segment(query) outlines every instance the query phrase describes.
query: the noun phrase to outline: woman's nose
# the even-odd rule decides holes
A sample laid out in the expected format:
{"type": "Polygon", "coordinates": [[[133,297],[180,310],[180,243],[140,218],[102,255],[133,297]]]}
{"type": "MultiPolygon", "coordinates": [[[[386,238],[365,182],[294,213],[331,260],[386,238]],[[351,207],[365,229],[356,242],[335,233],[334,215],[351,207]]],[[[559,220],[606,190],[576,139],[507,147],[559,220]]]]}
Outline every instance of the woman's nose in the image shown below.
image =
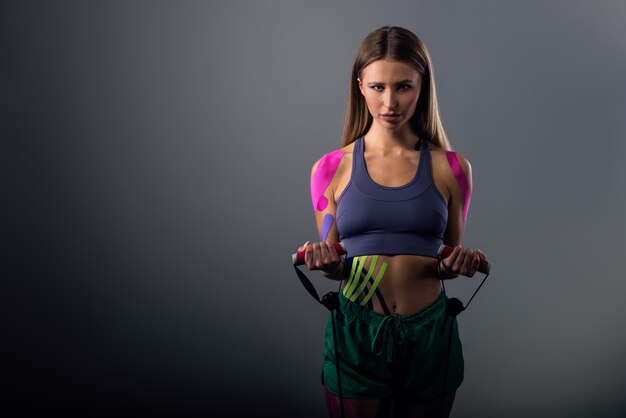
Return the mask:
{"type": "Polygon", "coordinates": [[[384,101],[384,105],[390,110],[395,110],[395,109],[397,105],[397,101],[396,97],[395,92],[392,91],[392,89],[388,89],[385,95],[384,101]]]}

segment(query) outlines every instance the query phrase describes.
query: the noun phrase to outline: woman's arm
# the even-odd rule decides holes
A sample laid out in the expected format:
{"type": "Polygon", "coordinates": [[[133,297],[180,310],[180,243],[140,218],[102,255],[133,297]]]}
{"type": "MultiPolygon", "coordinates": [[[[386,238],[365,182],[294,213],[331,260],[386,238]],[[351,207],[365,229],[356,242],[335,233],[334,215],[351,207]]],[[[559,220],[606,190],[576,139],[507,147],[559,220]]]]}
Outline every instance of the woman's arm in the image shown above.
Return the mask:
{"type": "Polygon", "coordinates": [[[464,248],[460,246],[463,235],[469,207],[470,199],[473,187],[471,164],[464,156],[457,152],[447,151],[446,156],[448,169],[446,176],[450,197],[448,204],[448,221],[444,236],[444,244],[455,247],[451,255],[439,262],[439,268],[440,276],[444,279],[456,278],[459,274],[472,277],[479,265],[482,253],[478,250],[474,251],[469,248],[464,248]]]}
{"type": "Polygon", "coordinates": [[[305,261],[310,270],[320,269],[321,274],[330,279],[339,280],[345,279],[345,261],[338,254],[332,245],[328,245],[339,241],[339,236],[336,225],[336,203],[334,197],[336,185],[335,177],[344,154],[342,149],[326,154],[314,163],[311,172],[311,196],[319,238],[320,242],[312,244],[305,254],[305,261]]]}
{"type": "Polygon", "coordinates": [[[457,152],[446,152],[446,157],[449,169],[446,176],[450,198],[448,204],[448,217],[447,226],[444,235],[444,244],[452,246],[456,246],[460,245],[464,232],[472,189],[472,168],[470,163],[464,156],[457,152]]]}

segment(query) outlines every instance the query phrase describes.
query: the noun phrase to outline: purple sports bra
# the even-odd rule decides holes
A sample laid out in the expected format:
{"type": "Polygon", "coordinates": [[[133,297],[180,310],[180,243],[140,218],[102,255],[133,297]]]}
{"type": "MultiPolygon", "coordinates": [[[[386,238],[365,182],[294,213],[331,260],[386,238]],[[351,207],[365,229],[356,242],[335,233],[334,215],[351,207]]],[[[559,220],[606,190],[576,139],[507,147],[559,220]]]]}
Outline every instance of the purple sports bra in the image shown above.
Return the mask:
{"type": "Polygon", "coordinates": [[[338,199],[336,211],[336,222],[340,240],[345,244],[349,257],[365,255],[388,255],[405,254],[437,257],[438,248],[443,242],[443,235],[447,224],[448,212],[445,200],[433,184],[429,141],[420,138],[420,158],[417,171],[413,179],[407,184],[396,187],[385,186],[375,183],[368,174],[365,163],[363,135],[354,142],[351,179],[338,199]]]}

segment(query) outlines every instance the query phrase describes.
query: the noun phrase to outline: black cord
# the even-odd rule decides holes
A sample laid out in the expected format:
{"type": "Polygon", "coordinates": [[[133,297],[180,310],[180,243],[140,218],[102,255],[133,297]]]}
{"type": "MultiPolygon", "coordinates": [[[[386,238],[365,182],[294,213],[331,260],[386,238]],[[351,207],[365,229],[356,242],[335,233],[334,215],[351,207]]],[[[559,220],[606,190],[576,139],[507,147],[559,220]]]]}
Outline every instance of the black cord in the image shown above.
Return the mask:
{"type": "Polygon", "coordinates": [[[445,328],[447,328],[448,318],[452,319],[451,320],[451,324],[448,341],[448,345],[446,358],[445,365],[445,372],[444,376],[442,392],[440,404],[440,417],[443,418],[444,416],[444,402],[446,390],[448,373],[449,369],[449,360],[451,352],[451,348],[452,338],[453,332],[454,318],[446,314],[445,321],[445,328]]]}
{"type": "MultiPolygon", "coordinates": [[[[446,316],[440,330],[440,336],[443,336],[447,327],[449,317],[451,320],[451,324],[448,341],[447,353],[445,363],[445,372],[441,397],[440,408],[440,417],[444,418],[444,399],[447,383],[451,350],[452,337],[454,329],[454,320],[462,311],[466,310],[469,305],[482,286],[489,275],[489,273],[487,273],[465,306],[463,304],[458,298],[448,298],[446,292],[444,280],[441,279],[442,288],[446,299],[446,316]]],[[[438,255],[438,263],[441,263],[442,258],[438,255]]]]}
{"type": "Polygon", "coordinates": [[[313,298],[319,303],[326,307],[330,312],[332,320],[333,343],[335,356],[337,375],[341,413],[341,417],[345,418],[344,406],[340,373],[340,362],[337,341],[336,323],[337,321],[343,326],[343,316],[340,308],[339,293],[341,289],[342,280],[339,281],[339,288],[338,292],[331,291],[326,294],[320,299],[313,285],[303,272],[294,265],[294,268],[301,282],[313,298]]]}
{"type": "Polygon", "coordinates": [[[335,313],[331,311],[332,321],[333,337],[333,341],[335,356],[336,365],[337,377],[339,392],[339,398],[341,413],[341,418],[345,417],[344,412],[344,405],[342,393],[342,389],[340,373],[340,363],[338,350],[337,343],[336,326],[335,313]]]}
{"type": "Polygon", "coordinates": [[[464,310],[465,309],[467,309],[467,308],[473,299],[474,297],[480,289],[489,275],[489,273],[487,273],[473,294],[470,299],[465,306],[464,310]]]}

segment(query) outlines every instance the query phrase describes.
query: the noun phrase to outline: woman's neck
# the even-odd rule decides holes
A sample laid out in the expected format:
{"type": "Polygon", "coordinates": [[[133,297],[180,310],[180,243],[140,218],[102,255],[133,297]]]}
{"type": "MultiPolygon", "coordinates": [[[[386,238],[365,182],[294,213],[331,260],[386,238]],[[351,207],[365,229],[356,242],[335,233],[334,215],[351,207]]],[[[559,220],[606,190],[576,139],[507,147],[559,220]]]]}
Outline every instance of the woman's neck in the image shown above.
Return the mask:
{"type": "Polygon", "coordinates": [[[387,152],[396,149],[417,149],[417,145],[419,137],[413,133],[407,123],[398,129],[386,129],[375,123],[374,122],[363,138],[367,143],[367,148],[370,150],[377,150],[387,152]]]}

